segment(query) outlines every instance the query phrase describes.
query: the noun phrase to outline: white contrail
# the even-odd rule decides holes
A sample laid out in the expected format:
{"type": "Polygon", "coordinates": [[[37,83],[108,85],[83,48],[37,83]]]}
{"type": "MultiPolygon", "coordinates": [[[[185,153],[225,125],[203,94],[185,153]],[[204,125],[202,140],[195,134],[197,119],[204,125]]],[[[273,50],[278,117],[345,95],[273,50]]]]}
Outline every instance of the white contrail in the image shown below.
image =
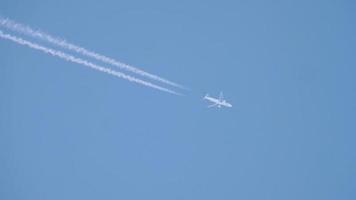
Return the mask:
{"type": "Polygon", "coordinates": [[[81,54],[98,60],[129,71],[151,79],[173,86],[180,88],[185,88],[178,84],[165,79],[153,74],[151,74],[135,67],[129,65],[108,57],[86,49],[84,48],[68,42],[64,40],[50,35],[41,31],[35,30],[28,26],[16,22],[9,19],[4,19],[0,16],[0,25],[14,31],[36,38],[41,39],[53,44],[61,47],[67,49],[74,51],[81,54]]]}
{"type": "Polygon", "coordinates": [[[0,30],[0,38],[6,39],[22,45],[27,46],[33,49],[39,50],[45,53],[64,59],[64,60],[72,62],[86,66],[96,70],[110,74],[115,76],[121,78],[149,87],[173,94],[177,95],[181,95],[179,93],[151,83],[136,78],[114,70],[94,64],[90,62],[56,50],[42,46],[12,35],[4,33],[0,30]]]}

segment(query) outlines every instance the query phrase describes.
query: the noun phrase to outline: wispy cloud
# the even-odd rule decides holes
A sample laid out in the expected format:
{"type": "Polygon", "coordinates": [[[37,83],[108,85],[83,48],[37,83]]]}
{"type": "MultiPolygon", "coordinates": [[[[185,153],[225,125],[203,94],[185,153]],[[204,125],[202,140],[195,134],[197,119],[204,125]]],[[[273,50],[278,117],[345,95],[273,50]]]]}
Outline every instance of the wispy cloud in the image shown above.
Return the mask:
{"type": "Polygon", "coordinates": [[[154,84],[125,74],[121,72],[115,71],[109,68],[98,65],[85,60],[60,51],[45,47],[40,45],[6,33],[0,30],[0,38],[4,39],[9,40],[18,44],[26,46],[43,52],[50,55],[64,59],[64,60],[79,64],[85,66],[89,67],[95,70],[107,73],[117,77],[125,79],[129,81],[133,82],[152,88],[162,91],[177,95],[181,95],[180,94],[174,91],[154,84]]]}

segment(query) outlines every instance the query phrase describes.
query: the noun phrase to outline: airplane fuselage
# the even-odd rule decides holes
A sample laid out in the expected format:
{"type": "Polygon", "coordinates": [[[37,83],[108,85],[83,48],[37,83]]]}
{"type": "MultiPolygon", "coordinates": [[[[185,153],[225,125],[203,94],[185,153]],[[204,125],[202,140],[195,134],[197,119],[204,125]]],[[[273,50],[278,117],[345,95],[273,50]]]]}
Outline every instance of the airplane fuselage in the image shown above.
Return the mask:
{"type": "Polygon", "coordinates": [[[204,98],[204,99],[209,101],[215,104],[220,108],[222,106],[228,107],[232,107],[232,105],[225,100],[222,100],[208,96],[207,94],[204,98]]]}

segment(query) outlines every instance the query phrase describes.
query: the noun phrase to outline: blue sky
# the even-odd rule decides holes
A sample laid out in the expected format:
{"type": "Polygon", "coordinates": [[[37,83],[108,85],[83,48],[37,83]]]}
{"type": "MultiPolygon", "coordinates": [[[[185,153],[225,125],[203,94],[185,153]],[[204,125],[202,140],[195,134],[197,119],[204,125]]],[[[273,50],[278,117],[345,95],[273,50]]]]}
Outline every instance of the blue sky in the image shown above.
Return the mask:
{"type": "MultiPolygon", "coordinates": [[[[329,0],[288,0],[218,1],[87,1],[2,0],[0,8],[0,15],[37,28],[75,43],[184,85],[191,90],[183,91],[185,96],[179,97],[148,88],[56,58],[6,40],[0,39],[0,92],[0,199],[18,200],[65,199],[180,199],[194,200],[232,199],[349,200],[356,198],[356,149],[355,145],[356,75],[356,29],[354,24],[356,3],[350,0],[333,1],[329,0]],[[222,89],[228,101],[235,106],[231,109],[207,109],[201,98],[207,93],[217,95],[222,89]]],[[[27,37],[23,37],[49,47],[54,47],[48,43],[27,37]]],[[[1,28],[4,32],[19,36],[20,34],[1,28]]]]}

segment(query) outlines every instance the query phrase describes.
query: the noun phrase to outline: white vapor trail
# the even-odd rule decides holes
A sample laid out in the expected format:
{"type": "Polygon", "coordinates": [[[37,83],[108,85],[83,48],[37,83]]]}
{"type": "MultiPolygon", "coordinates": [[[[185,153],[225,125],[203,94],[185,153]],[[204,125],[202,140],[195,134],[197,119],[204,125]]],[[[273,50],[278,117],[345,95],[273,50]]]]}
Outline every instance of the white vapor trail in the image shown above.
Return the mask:
{"type": "Polygon", "coordinates": [[[90,62],[73,56],[60,51],[45,47],[40,45],[23,39],[19,37],[13,36],[9,34],[3,33],[0,29],[0,38],[6,39],[15,42],[15,43],[29,47],[33,49],[39,50],[50,55],[58,57],[68,61],[89,67],[96,70],[110,74],[114,76],[128,80],[142,85],[156,89],[162,91],[177,95],[181,95],[180,94],[176,92],[171,90],[136,78],[117,71],[115,71],[109,68],[103,67],[99,65],[94,64],[90,62]]]}
{"type": "Polygon", "coordinates": [[[36,38],[43,40],[66,49],[71,50],[86,56],[96,59],[100,61],[129,71],[154,80],[176,87],[181,88],[185,88],[178,84],[165,79],[153,74],[151,74],[142,70],[124,63],[120,62],[116,60],[100,54],[86,49],[58,38],[37,30],[35,30],[28,26],[16,22],[9,19],[4,19],[0,16],[0,25],[14,31],[36,38]]]}

